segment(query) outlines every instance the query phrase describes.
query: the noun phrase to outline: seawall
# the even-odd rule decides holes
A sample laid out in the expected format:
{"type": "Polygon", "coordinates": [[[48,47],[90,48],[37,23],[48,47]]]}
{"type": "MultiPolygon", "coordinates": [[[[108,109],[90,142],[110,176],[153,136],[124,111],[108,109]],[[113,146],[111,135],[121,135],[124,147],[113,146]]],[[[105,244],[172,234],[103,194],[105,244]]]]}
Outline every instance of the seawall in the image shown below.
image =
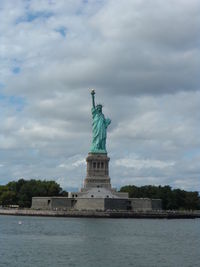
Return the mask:
{"type": "Polygon", "coordinates": [[[35,216],[58,217],[73,217],[100,218],[140,218],[145,219],[143,218],[152,219],[187,219],[200,218],[200,211],[150,211],[146,212],[138,211],[61,211],[43,210],[21,209],[0,209],[0,215],[4,215],[25,216],[35,216]]]}

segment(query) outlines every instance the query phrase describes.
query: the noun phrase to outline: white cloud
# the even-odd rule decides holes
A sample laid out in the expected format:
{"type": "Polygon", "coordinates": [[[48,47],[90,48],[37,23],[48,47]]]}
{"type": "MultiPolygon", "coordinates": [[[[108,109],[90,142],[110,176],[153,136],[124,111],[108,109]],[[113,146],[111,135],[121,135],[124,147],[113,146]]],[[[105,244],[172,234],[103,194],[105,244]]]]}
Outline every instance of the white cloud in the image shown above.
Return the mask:
{"type": "Polygon", "coordinates": [[[123,158],[125,159],[120,159],[116,160],[115,164],[118,166],[122,166],[123,167],[136,169],[140,170],[149,168],[164,169],[168,167],[172,166],[176,163],[172,162],[169,162],[157,160],[153,160],[147,159],[148,160],[141,159],[143,160],[139,159],[123,158]]]}
{"type": "Polygon", "coordinates": [[[73,170],[77,168],[78,168],[83,165],[85,166],[86,164],[85,159],[83,159],[82,155],[76,155],[74,156],[70,158],[69,157],[66,163],[63,163],[59,164],[58,168],[59,167],[60,168],[64,168],[69,170],[73,170]]]}

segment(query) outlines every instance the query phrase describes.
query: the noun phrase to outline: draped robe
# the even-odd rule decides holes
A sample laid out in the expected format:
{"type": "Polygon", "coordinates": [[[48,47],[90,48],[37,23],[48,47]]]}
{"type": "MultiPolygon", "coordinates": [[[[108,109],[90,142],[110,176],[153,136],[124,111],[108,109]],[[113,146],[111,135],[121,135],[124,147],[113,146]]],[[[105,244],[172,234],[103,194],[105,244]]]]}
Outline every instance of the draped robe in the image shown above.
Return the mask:
{"type": "Polygon", "coordinates": [[[105,119],[105,117],[103,113],[98,111],[97,108],[93,107],[92,110],[92,120],[93,118],[92,127],[92,134],[93,132],[92,143],[91,152],[107,153],[106,152],[106,144],[107,128],[111,121],[110,119],[105,119]]]}

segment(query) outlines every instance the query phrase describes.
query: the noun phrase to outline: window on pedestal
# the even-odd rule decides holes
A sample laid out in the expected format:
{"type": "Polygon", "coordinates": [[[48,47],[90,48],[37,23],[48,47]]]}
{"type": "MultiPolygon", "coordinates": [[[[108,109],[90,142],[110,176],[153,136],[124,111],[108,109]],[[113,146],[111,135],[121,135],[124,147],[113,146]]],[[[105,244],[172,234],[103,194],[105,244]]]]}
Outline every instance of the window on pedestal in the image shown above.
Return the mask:
{"type": "Polygon", "coordinates": [[[96,166],[96,162],[93,162],[93,167],[95,170],[96,166]]]}
{"type": "Polygon", "coordinates": [[[104,166],[104,162],[101,162],[101,167],[103,170],[104,166]]]}
{"type": "Polygon", "coordinates": [[[99,170],[100,166],[100,162],[97,163],[97,167],[99,170]]]}

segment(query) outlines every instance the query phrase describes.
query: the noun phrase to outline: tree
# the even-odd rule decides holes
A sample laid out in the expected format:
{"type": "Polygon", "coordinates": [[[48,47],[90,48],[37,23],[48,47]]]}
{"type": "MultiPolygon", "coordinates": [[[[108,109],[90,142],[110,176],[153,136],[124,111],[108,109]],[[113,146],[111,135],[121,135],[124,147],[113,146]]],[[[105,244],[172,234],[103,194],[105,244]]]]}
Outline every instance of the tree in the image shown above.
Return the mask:
{"type": "Polygon", "coordinates": [[[59,184],[58,184],[54,181],[49,181],[43,180],[45,181],[30,179],[32,180],[28,180],[20,179],[18,181],[14,181],[10,182],[5,186],[0,186],[0,203],[5,203],[1,205],[17,204],[21,207],[31,207],[31,205],[32,197],[37,196],[66,196],[69,194],[65,191],[63,191],[59,184]]]}
{"type": "Polygon", "coordinates": [[[2,206],[6,206],[15,204],[16,202],[16,196],[15,192],[11,191],[5,191],[1,194],[0,199],[0,203],[2,206]]]}

